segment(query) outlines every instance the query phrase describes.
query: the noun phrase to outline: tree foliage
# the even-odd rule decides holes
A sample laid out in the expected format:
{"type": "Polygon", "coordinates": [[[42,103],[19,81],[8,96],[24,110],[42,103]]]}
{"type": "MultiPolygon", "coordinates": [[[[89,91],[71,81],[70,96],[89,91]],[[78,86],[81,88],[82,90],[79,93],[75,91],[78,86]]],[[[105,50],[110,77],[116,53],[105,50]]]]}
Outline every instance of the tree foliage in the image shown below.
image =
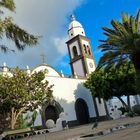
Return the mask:
{"type": "MultiPolygon", "coordinates": [[[[33,36],[35,35],[30,34],[26,31],[25,30],[20,28],[19,26],[15,24],[12,18],[13,17],[6,17],[2,18],[2,16],[4,13],[2,9],[3,8],[5,8],[11,11],[11,12],[15,12],[16,7],[14,1],[15,0],[1,0],[0,3],[0,16],[1,14],[0,21],[0,39],[3,39],[5,37],[8,39],[12,40],[15,44],[15,46],[18,48],[16,49],[23,50],[27,44],[28,46],[35,45],[36,45],[38,41],[38,37],[33,36]]],[[[3,44],[0,44],[0,49],[5,52],[8,50],[11,50],[8,47],[3,44]]],[[[13,49],[12,51],[14,51],[13,49]]]]}
{"type": "Polygon", "coordinates": [[[90,76],[84,84],[86,88],[90,89],[91,92],[94,97],[98,97],[102,98],[106,100],[113,98],[111,97],[116,97],[120,99],[123,104],[126,108],[129,106],[130,106],[129,96],[131,95],[135,95],[137,94],[136,89],[136,83],[135,85],[136,80],[136,76],[133,64],[127,63],[116,69],[116,67],[111,67],[111,68],[106,70],[105,68],[99,69],[101,70],[96,71],[90,75],[90,76]],[[128,106],[125,104],[121,98],[124,95],[128,97],[128,106]]]}
{"type": "Polygon", "coordinates": [[[52,86],[47,85],[49,84],[47,80],[43,81],[43,80],[45,77],[45,73],[41,71],[37,73],[36,72],[30,75],[25,71],[23,71],[18,68],[12,70],[12,75],[11,77],[6,75],[4,76],[0,75],[0,114],[6,114],[10,115],[11,121],[11,126],[13,129],[15,125],[18,118],[21,113],[28,111],[32,111],[40,106],[44,105],[43,104],[43,103],[48,102],[53,98],[52,93],[52,86]],[[9,114],[7,113],[12,112],[9,114]]]}
{"type": "Polygon", "coordinates": [[[132,62],[134,65],[136,71],[137,79],[137,90],[139,90],[140,82],[139,83],[140,79],[140,31],[139,33],[140,25],[140,9],[135,17],[126,13],[122,13],[122,21],[112,20],[111,21],[112,28],[104,27],[103,26],[104,34],[105,34],[107,38],[104,40],[99,40],[103,43],[98,47],[104,53],[99,62],[98,68],[99,68],[103,66],[109,66],[109,67],[115,64],[120,65],[126,61],[132,61],[132,62]]]}

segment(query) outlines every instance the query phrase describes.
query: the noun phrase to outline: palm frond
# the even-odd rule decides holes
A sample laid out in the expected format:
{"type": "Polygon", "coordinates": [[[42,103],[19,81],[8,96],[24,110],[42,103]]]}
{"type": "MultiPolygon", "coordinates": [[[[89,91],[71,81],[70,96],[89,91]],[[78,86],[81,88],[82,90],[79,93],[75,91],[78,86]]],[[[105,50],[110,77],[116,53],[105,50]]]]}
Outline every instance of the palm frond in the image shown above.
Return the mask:
{"type": "Polygon", "coordinates": [[[125,23],[129,21],[129,16],[126,12],[126,15],[123,11],[122,13],[122,22],[125,23]]]}
{"type": "Polygon", "coordinates": [[[7,38],[14,41],[16,46],[19,50],[23,50],[27,44],[29,46],[33,45],[36,45],[38,41],[38,37],[34,37],[34,36],[28,33],[24,30],[22,29],[14,23],[13,24],[12,18],[5,18],[5,21],[4,19],[3,24],[4,32],[7,38]]]}
{"type": "Polygon", "coordinates": [[[15,52],[15,50],[10,49],[4,45],[0,45],[0,47],[1,51],[5,53],[8,52],[15,52]]]}
{"type": "Polygon", "coordinates": [[[121,61],[124,62],[124,61],[129,59],[129,55],[125,55],[121,53],[123,52],[119,51],[116,51],[112,52],[114,51],[110,51],[104,54],[103,55],[100,59],[99,61],[98,68],[99,69],[104,66],[108,66],[109,67],[115,64],[116,65],[120,63],[121,61]]]}
{"type": "Polygon", "coordinates": [[[139,32],[140,22],[140,9],[139,9],[135,20],[136,22],[136,26],[137,32],[139,32]]]}
{"type": "Polygon", "coordinates": [[[1,0],[0,3],[0,7],[3,7],[9,10],[14,12],[16,8],[15,4],[13,0],[1,0]]]}
{"type": "Polygon", "coordinates": [[[8,49],[5,45],[0,45],[0,48],[2,52],[6,53],[8,49]]]}
{"type": "Polygon", "coordinates": [[[117,32],[115,30],[105,27],[101,28],[105,31],[104,33],[112,34],[116,34],[117,36],[117,32]]]}
{"type": "Polygon", "coordinates": [[[139,22],[140,22],[140,9],[139,9],[137,14],[136,17],[136,21],[139,22]]]}
{"type": "Polygon", "coordinates": [[[127,30],[123,24],[115,20],[113,20],[112,19],[111,24],[116,31],[118,33],[115,35],[122,37],[128,36],[129,34],[128,30],[127,30]]]}
{"type": "Polygon", "coordinates": [[[132,15],[130,18],[130,22],[131,28],[129,29],[131,29],[133,34],[137,33],[135,21],[135,19],[132,15]]]}
{"type": "Polygon", "coordinates": [[[107,37],[105,40],[101,40],[99,41],[103,43],[96,48],[100,49],[104,53],[99,62],[98,68],[103,66],[103,67],[108,65],[109,67],[114,64],[120,65],[123,62],[127,60],[129,60],[135,57],[136,52],[140,52],[140,36],[139,32],[140,26],[140,10],[139,10],[136,17],[128,15],[127,13],[122,13],[122,22],[115,20],[111,20],[111,22],[112,28],[103,27],[103,32],[106,36],[107,37]]]}

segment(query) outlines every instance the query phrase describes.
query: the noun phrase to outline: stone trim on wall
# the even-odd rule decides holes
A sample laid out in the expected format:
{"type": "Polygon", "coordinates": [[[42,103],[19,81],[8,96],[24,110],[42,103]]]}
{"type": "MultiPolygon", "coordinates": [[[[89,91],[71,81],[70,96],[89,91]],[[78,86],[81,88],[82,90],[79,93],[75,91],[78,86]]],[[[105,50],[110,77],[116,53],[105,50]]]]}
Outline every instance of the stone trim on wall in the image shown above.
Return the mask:
{"type": "Polygon", "coordinates": [[[45,111],[48,106],[52,106],[55,107],[58,114],[58,115],[62,112],[64,112],[64,110],[59,103],[54,100],[50,102],[45,104],[42,108],[41,114],[42,120],[42,125],[45,129],[46,127],[46,118],[45,115],[46,117],[45,111]]]}

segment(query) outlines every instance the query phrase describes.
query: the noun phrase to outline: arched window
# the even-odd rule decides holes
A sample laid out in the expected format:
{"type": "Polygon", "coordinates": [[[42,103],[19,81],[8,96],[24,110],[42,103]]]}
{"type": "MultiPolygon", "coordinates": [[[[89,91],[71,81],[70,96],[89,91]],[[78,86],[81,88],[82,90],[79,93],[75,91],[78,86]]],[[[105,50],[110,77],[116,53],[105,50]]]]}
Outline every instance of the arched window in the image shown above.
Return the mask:
{"type": "Polygon", "coordinates": [[[88,54],[91,55],[91,52],[89,46],[87,44],[88,54]]]}
{"type": "Polygon", "coordinates": [[[87,48],[85,44],[83,44],[85,54],[86,53],[87,55],[87,48]]]}
{"type": "Polygon", "coordinates": [[[73,49],[73,53],[74,57],[78,56],[78,54],[76,46],[74,46],[73,49]]]}

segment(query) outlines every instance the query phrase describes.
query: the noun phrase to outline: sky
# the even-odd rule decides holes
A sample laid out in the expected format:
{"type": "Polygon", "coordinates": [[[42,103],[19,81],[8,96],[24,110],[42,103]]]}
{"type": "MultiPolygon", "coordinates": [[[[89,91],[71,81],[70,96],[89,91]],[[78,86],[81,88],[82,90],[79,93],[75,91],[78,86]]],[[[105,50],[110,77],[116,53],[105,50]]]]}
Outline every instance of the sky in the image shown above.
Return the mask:
{"type": "Polygon", "coordinates": [[[5,54],[1,53],[0,58],[0,65],[1,67],[5,61],[8,67],[19,67],[24,69],[28,65],[31,69],[42,63],[42,59],[41,54],[45,55],[45,63],[52,66],[57,70],[60,71],[62,70],[64,74],[71,74],[71,71],[69,63],[69,57],[67,47],[65,43],[68,39],[67,30],[68,32],[68,27],[71,21],[70,16],[72,14],[74,14],[76,18],[83,26],[85,30],[86,34],[91,40],[92,49],[97,65],[102,53],[97,48],[100,44],[99,40],[105,39],[103,32],[102,27],[111,27],[110,22],[112,19],[121,20],[121,15],[122,11],[126,12],[135,16],[140,6],[140,0],[14,0],[16,4],[16,13],[11,13],[5,10],[5,15],[12,16],[16,24],[17,24],[21,27],[26,30],[30,33],[41,36],[38,45],[32,47],[28,47],[23,51],[18,51],[12,42],[8,40],[4,40],[7,46],[16,50],[16,53],[9,53],[5,54]]]}

